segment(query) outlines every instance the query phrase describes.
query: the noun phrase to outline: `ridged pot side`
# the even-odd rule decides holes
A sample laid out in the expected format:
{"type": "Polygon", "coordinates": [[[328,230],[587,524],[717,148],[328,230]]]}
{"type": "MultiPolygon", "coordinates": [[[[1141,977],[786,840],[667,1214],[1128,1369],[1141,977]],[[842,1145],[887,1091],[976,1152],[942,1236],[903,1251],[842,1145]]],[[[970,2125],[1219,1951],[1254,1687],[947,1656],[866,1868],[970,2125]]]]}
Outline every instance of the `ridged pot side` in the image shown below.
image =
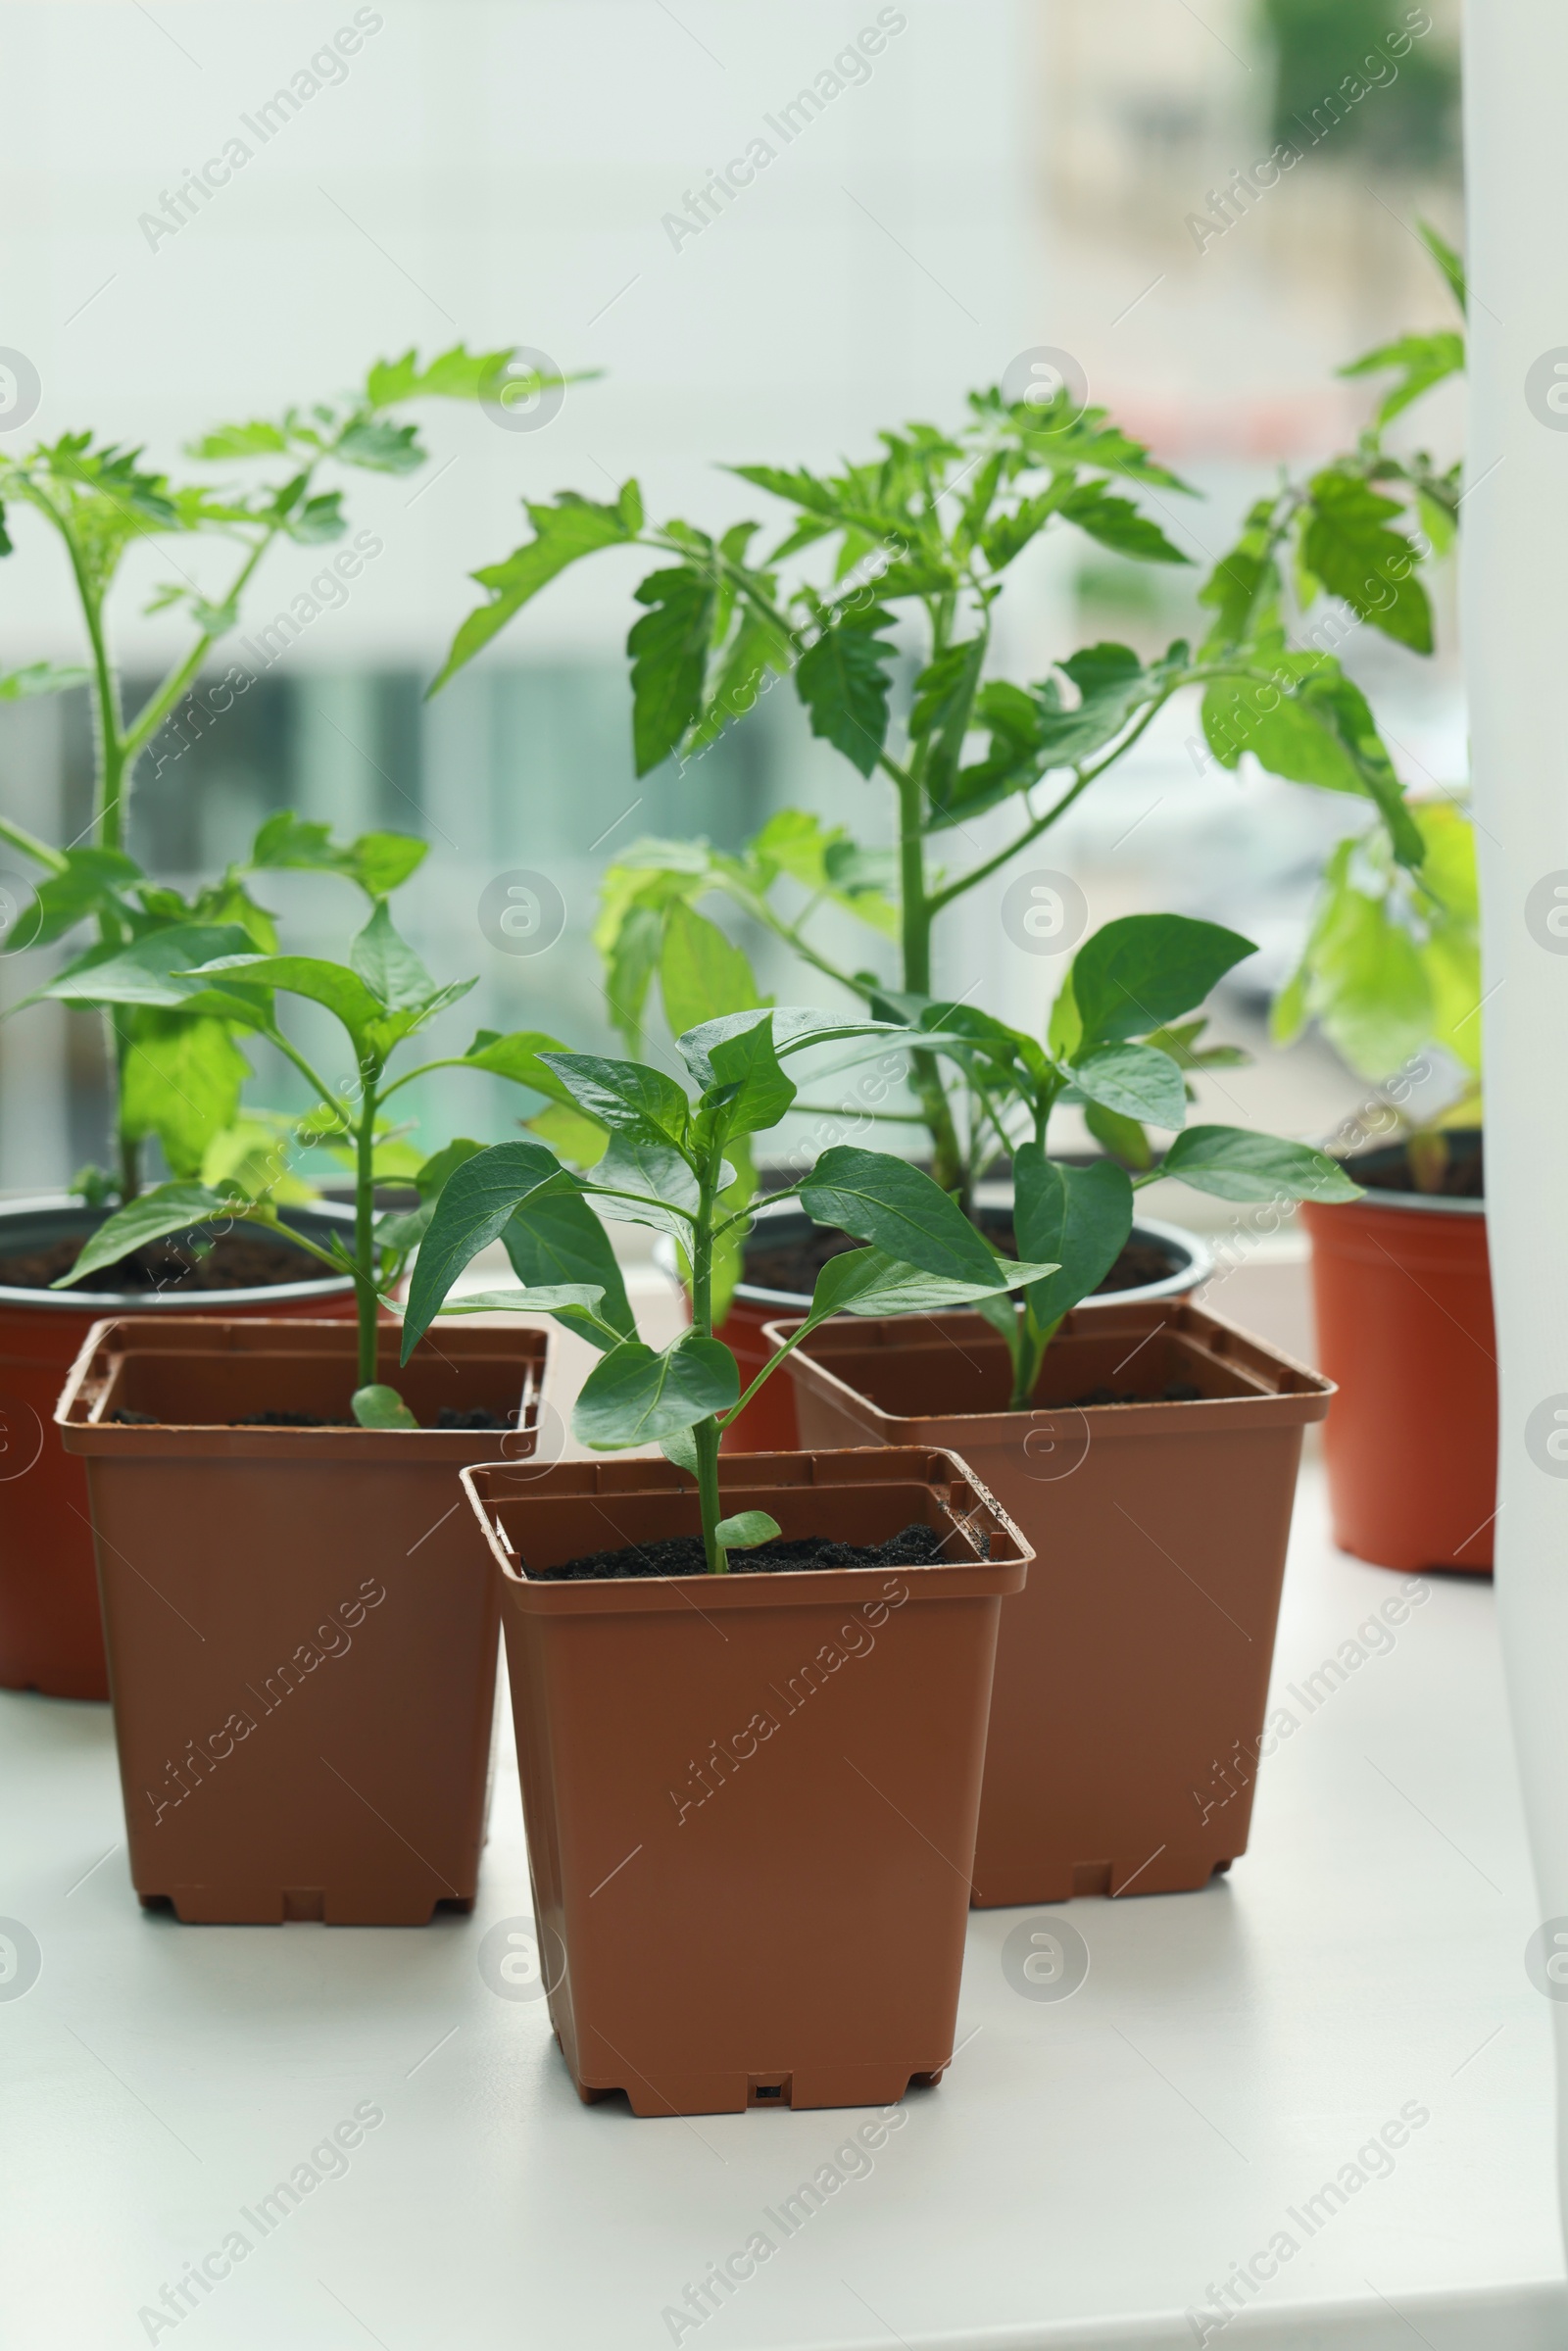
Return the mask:
{"type": "Polygon", "coordinates": [[[457,1329],[399,1373],[390,1330],[381,1368],[420,1418],[510,1403],[518,1423],[512,1433],[229,1425],[258,1410],[343,1411],[356,1380],[356,1331],[351,1324],[127,1318],[96,1327],[59,1406],[63,1440],[88,1472],[132,1879],[142,1902],[164,1901],[189,1923],[424,1924],[440,1903],[470,1907],[476,1890],[494,1694],[498,1612],[491,1564],[457,1482],[465,1463],[511,1454],[520,1473],[530,1466],[548,1340],[536,1331],[457,1329]],[[149,1417],[120,1425],[119,1409],[149,1417]]]}
{"type": "MultiPolygon", "coordinates": [[[[1179,1300],[1074,1310],[1050,1348],[1032,1412],[1008,1412],[1009,1367],[1004,1343],[977,1315],[824,1324],[789,1358],[802,1427],[811,1444],[943,1445],[959,1453],[1039,1553],[1026,1592],[1002,1622],[977,1842],[972,1897],[979,1907],[1198,1888],[1246,1849],[1302,1431],[1328,1410],[1331,1384],[1209,1313],[1179,1300]],[[1155,1396],[1175,1383],[1201,1392],[1188,1400],[1079,1404],[1073,1400],[1106,1386],[1155,1396]]],[[[781,1345],[795,1326],[776,1323],[769,1336],[781,1345]]]]}
{"type": "Polygon", "coordinates": [[[763,1574],[735,1565],[727,1576],[556,1583],[540,1571],[612,1543],[641,1543],[697,1528],[693,1482],[658,1459],[561,1464],[526,1484],[506,1468],[463,1473],[498,1565],[540,1949],[556,2034],[584,2100],[621,2088],[639,2116],[895,2102],[912,2082],[935,2082],[952,2056],[998,1615],[1023,1583],[1029,1546],[954,1456],[927,1448],[750,1455],[722,1465],[725,1510],[767,1509],[786,1534],[877,1543],[915,1521],[945,1530],[943,1564],[763,1574]]]}

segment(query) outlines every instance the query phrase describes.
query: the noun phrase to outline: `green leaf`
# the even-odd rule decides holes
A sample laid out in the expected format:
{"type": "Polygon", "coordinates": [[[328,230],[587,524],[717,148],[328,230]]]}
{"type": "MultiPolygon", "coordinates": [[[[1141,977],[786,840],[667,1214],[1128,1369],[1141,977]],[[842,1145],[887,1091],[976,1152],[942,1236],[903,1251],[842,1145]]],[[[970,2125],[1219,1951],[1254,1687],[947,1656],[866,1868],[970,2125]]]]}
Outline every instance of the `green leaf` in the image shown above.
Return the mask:
{"type": "Polygon", "coordinates": [[[1059,511],[1063,518],[1075,523],[1096,541],[1132,560],[1187,565],[1192,560],[1174,545],[1155,524],[1127,500],[1108,495],[1102,483],[1087,483],[1073,490],[1060,503],[1059,511]]]}
{"type": "Polygon", "coordinates": [[[1146,1034],[1200,1004],[1227,971],[1256,951],[1252,943],[1220,926],[1176,915],[1151,914],[1124,917],[1102,926],[1077,953],[1071,970],[1071,987],[1082,1024],[1083,1040],[1090,1048],[1146,1034]]]}
{"type": "Polygon", "coordinates": [[[639,1341],[628,1341],[609,1351],[591,1371],[578,1396],[572,1416],[573,1434],[594,1450],[612,1450],[652,1444],[735,1405],[740,1394],[735,1358],[720,1342],[689,1332],[661,1353],[639,1341]]]}
{"type": "Polygon", "coordinates": [[[917,678],[909,722],[910,736],[917,741],[931,741],[923,777],[931,799],[944,804],[951,796],[965,738],[971,724],[987,641],[982,634],[970,639],[945,648],[917,678]]]}
{"type": "MultiPolygon", "coordinates": [[[[1220,561],[1199,593],[1198,601],[1216,614],[1203,647],[1204,655],[1215,655],[1242,645],[1278,621],[1283,586],[1268,528],[1253,528],[1220,561]]],[[[1264,516],[1271,516],[1271,507],[1264,506],[1264,516]]]]}
{"type": "Polygon", "coordinates": [[[376,418],[362,417],[353,420],[337,439],[335,454],[343,463],[394,475],[403,475],[416,469],[424,461],[424,452],[419,445],[416,424],[398,425],[376,418]]]}
{"type": "Polygon", "coordinates": [[[1131,1232],[1134,1194],[1126,1170],[1111,1160],[1098,1160],[1083,1168],[1052,1161],[1038,1143],[1027,1143],[1014,1155],[1014,1232],[1020,1253],[1031,1259],[1055,1259],[1058,1269],[1049,1280],[1028,1289],[1027,1303],[1037,1327],[1048,1332],[1059,1317],[1095,1291],[1117,1258],[1131,1232]]]}
{"type": "Polygon", "coordinates": [[[135,1138],[156,1135],[174,1178],[194,1178],[202,1173],[205,1155],[215,1137],[233,1125],[238,1115],[241,1088],[252,1072],[224,1021],[147,1007],[135,1007],[125,1022],[129,1043],[122,1069],[120,1121],[123,1134],[135,1138]]]}
{"type": "Polygon", "coordinates": [[[436,991],[433,979],[414,950],[396,933],[386,902],[378,899],[368,921],[351,944],[350,956],[352,969],[384,1006],[396,1010],[423,1008],[436,991]]]}
{"type": "Polygon", "coordinates": [[[610,1238],[597,1215],[576,1190],[535,1190],[502,1228],[501,1239],[514,1272],[530,1290],[574,1284],[598,1288],[603,1298],[593,1315],[564,1308],[557,1313],[562,1323],[601,1349],[617,1338],[635,1338],[636,1324],[610,1238]]]}
{"type": "Polygon", "coordinates": [[[627,480],[615,505],[595,504],[572,492],[562,493],[552,505],[525,505],[535,535],[503,561],[470,575],[489,592],[489,601],[470,613],[457,631],[446,662],[426,693],[433,695],[489,642],[531,598],[571,563],[604,548],[632,543],[642,528],[642,505],[635,480],[627,480]]]}
{"type": "Polygon", "coordinates": [[[458,1299],[448,1299],[441,1309],[441,1318],[494,1312],[551,1314],[567,1324],[580,1329],[585,1321],[593,1325],[594,1344],[603,1348],[620,1344],[624,1334],[601,1320],[600,1309],[604,1294],[601,1285],[557,1284],[466,1294],[458,1299]]]}
{"type": "MultiPolygon", "coordinates": [[[[415,1267],[404,1325],[403,1361],[434,1318],[458,1275],[482,1249],[501,1236],[517,1209],[549,1186],[550,1194],[579,1193],[580,1181],[538,1143],[508,1142],[481,1151],[457,1169],[446,1181],[415,1267]]],[[[512,1258],[522,1281],[531,1284],[535,1276],[512,1258]]]]}
{"type": "Polygon", "coordinates": [[[1072,1064],[1073,1087],[1086,1101],[1127,1119],[1178,1130],[1186,1121],[1186,1086],[1180,1067],[1164,1053],[1142,1044],[1122,1043],[1104,1046],[1072,1064]]]}
{"type": "Polygon", "coordinates": [[[711,922],[695,912],[689,905],[677,899],[666,911],[659,969],[662,996],[666,1021],[676,1036],[710,1019],[764,1004],[748,957],[711,922]]]}
{"type": "Polygon", "coordinates": [[[608,1147],[586,1179],[591,1192],[633,1196],[603,1200],[604,1215],[669,1233],[682,1247],[689,1246],[700,1199],[698,1180],[685,1156],[671,1145],[654,1137],[622,1131],[612,1132],[608,1147]]]}
{"type": "Polygon", "coordinates": [[[244,1205],[198,1183],[168,1183],[146,1191],[113,1216],[90,1237],[72,1269],[49,1286],[55,1290],[67,1289],[151,1241],[236,1214],[244,1205]]]}
{"type": "Polygon", "coordinates": [[[990,1278],[966,1282],[930,1274],[869,1247],[833,1255],[818,1273],[807,1321],[808,1329],[840,1311],[870,1317],[949,1312],[1043,1280],[1057,1270],[1054,1262],[1020,1262],[995,1257],[990,1278]]]}
{"type": "Polygon", "coordinates": [[[386,1009],[356,973],[342,965],[308,956],[238,955],[221,955],[193,967],[182,976],[206,982],[208,990],[220,990],[228,983],[241,990],[256,988],[280,989],[321,1004],[342,1021],[358,1051],[368,1029],[386,1009]]]}
{"type": "Polygon", "coordinates": [[[1309,485],[1310,504],[1302,535],[1303,560],[1328,591],[1343,598],[1357,616],[1417,653],[1431,653],[1433,642],[1431,605],[1414,572],[1417,559],[1408,537],[1388,527],[1390,519],[1404,513],[1398,502],[1379,495],[1360,477],[1329,466],[1313,477],[1309,485]]]}
{"type": "Polygon", "coordinates": [[[18,701],[42,694],[69,690],[91,681],[92,673],[88,668],[41,661],[0,676],[0,702],[18,701]]]}
{"type": "Polygon", "coordinates": [[[414,1176],[420,1203],[416,1209],[383,1215],[374,1229],[378,1245],[404,1255],[421,1240],[431,1220],[440,1194],[453,1172],[485,1148],[471,1139],[458,1138],[420,1163],[414,1176]]]}
{"type": "Polygon", "coordinates": [[[90,848],[74,848],[65,853],[67,861],[65,871],[51,871],[35,885],[34,906],[16,930],[27,945],[47,945],[66,934],[87,915],[108,908],[122,910],[123,889],[143,879],[140,866],[122,852],[90,848]]]}
{"type": "Polygon", "coordinates": [[[197,460],[216,463],[285,453],[288,448],[287,437],[277,424],[265,420],[255,420],[250,422],[219,425],[186,446],[186,454],[197,460]]]}
{"type": "Polygon", "coordinates": [[[588,1118],[573,1105],[551,1102],[546,1108],[521,1123],[551,1149],[559,1158],[584,1172],[591,1171],[603,1157],[608,1144],[608,1133],[598,1122],[588,1118]]]}
{"type": "Polygon", "coordinates": [[[1244,751],[1250,751],[1270,772],[1323,789],[1355,793],[1372,800],[1381,811],[1398,860],[1412,866],[1421,861],[1421,837],[1364,696],[1328,656],[1283,656],[1272,679],[1221,680],[1207,687],[1201,708],[1205,739],[1223,765],[1235,770],[1244,751]]]}
{"type": "Polygon", "coordinates": [[[1463,372],[1466,361],[1465,340],[1461,333],[1446,330],[1434,333],[1404,335],[1366,354],[1337,371],[1346,378],[1397,369],[1401,380],[1384,397],[1376,416],[1380,430],[1440,381],[1463,372]]]}
{"type": "Polygon", "coordinates": [[[832,743],[864,777],[873,774],[887,737],[890,706],[889,668],[897,649],[882,633],[894,627],[893,615],[876,604],[863,611],[838,615],[798,661],[795,673],[798,695],[808,710],[811,733],[832,743]]]}
{"type": "Polygon", "coordinates": [[[379,361],[370,367],[366,381],[366,400],[372,409],[387,408],[412,399],[434,397],[474,400],[480,398],[492,377],[514,357],[511,347],[494,352],[470,354],[461,342],[421,367],[415,347],[395,361],[379,361]]]}
{"type": "Polygon", "coordinates": [[[660,1441],[660,1449],[667,1459],[696,1479],[700,1476],[698,1456],[692,1427],[674,1431],[660,1441]]]}
{"type": "Polygon", "coordinates": [[[265,988],[237,976],[231,986],[195,977],[191,967],[217,956],[242,961],[252,961],[250,937],[236,925],[206,925],[186,923],[152,931],[127,948],[85,968],[86,960],[64,973],[45,992],[65,1002],[111,1003],[204,1010],[231,1005],[243,1016],[246,1006],[254,1023],[264,1022],[268,1013],[265,988]]]}
{"type": "MultiPolygon", "coordinates": [[[[797,1098],[797,1090],[780,1065],[773,1040],[771,1014],[765,1011],[751,1026],[713,1044],[705,1055],[712,1078],[702,1099],[705,1110],[723,1104],[717,1111],[719,1132],[726,1137],[767,1131],[777,1124],[797,1098]]],[[[687,1040],[679,1040],[683,1054],[687,1040]]]]}
{"type": "Polygon", "coordinates": [[[716,590],[711,574],[685,563],[657,571],[643,580],[634,592],[637,601],[650,608],[628,633],[627,650],[632,659],[634,769],[639,778],[661,764],[677,746],[701,713],[708,652],[715,619],[716,590]]]}
{"type": "Polygon", "coordinates": [[[1091,1102],[1085,1108],[1085,1125],[1092,1137],[1124,1165],[1142,1172],[1153,1166],[1153,1152],[1145,1129],[1138,1121],[1122,1116],[1091,1102]]]}
{"type": "Polygon", "coordinates": [[[566,1050],[548,1032],[526,1031],[504,1035],[491,1030],[479,1030],[462,1057],[466,1066],[495,1074],[544,1094],[558,1104],[569,1105],[571,1100],[559,1076],[540,1055],[566,1050]]]}
{"type": "MultiPolygon", "coordinates": [[[[347,520],[342,511],[342,492],[335,490],[313,496],[291,514],[285,525],[286,535],[297,544],[309,546],[330,543],[342,537],[347,530],[347,520]]],[[[231,605],[221,608],[203,607],[197,616],[207,634],[220,634],[237,624],[237,607],[231,605]]]]}
{"type": "Polygon", "coordinates": [[[1462,315],[1467,313],[1468,304],[1466,269],[1462,258],[1432,224],[1423,219],[1417,219],[1417,232],[1445,278],[1462,315]]]}
{"type": "Polygon", "coordinates": [[[426,857],[429,843],[410,835],[379,831],[363,834],[347,845],[333,841],[328,824],[304,820],[289,810],[280,810],[262,824],[252,845],[248,862],[255,869],[302,869],[330,871],[356,882],[372,900],[386,897],[413,873],[426,857]]]}
{"type": "Polygon", "coordinates": [[[1216,1197],[1237,1201],[1271,1200],[1279,1197],[1329,1202],[1348,1201],[1361,1197],[1361,1190],[1345,1173],[1339,1162],[1312,1147],[1235,1127],[1199,1125],[1178,1136],[1161,1163],[1161,1172],[1216,1197]]]}
{"type": "Polygon", "coordinates": [[[680,1088],[660,1072],[640,1062],[553,1051],[542,1056],[574,1102],[588,1115],[609,1129],[683,1148],[690,1113],[688,1100],[680,1088]]]}
{"type": "Polygon", "coordinates": [[[403,1400],[396,1389],[388,1385],[376,1383],[358,1388],[350,1400],[356,1422],[364,1429],[416,1429],[421,1425],[403,1400]]]}
{"type": "Polygon", "coordinates": [[[748,1549],[777,1539],[782,1531],[777,1521],[762,1510],[747,1510],[720,1520],[715,1529],[715,1541],[726,1549],[748,1549]]]}
{"type": "Polygon", "coordinates": [[[995,1256],[956,1203],[925,1173],[905,1161],[841,1145],[824,1152],[801,1188],[802,1203],[817,1224],[840,1228],[922,1271],[965,1282],[992,1283],[995,1256]]]}

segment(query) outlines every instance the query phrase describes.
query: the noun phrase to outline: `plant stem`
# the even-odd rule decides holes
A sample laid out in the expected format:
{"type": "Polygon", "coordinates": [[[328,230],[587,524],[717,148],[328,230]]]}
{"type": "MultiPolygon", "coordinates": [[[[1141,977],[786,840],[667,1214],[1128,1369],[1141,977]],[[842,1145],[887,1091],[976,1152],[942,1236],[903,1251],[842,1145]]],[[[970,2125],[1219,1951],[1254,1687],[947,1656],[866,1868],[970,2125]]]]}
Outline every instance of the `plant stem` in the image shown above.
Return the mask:
{"type": "MultiPolygon", "coordinates": [[[[692,1332],[708,1340],[712,1338],[712,1262],[714,1244],[714,1217],[722,1151],[717,1142],[709,1149],[699,1170],[699,1203],[690,1246],[692,1273],[692,1332]]],[[[727,1573],[727,1553],[716,1533],[721,1515],[718,1476],[719,1428],[715,1418],[711,1415],[692,1428],[698,1466],[699,1500],[708,1573],[727,1573]]]]}
{"type": "Polygon", "coordinates": [[[358,1387],[372,1385],[376,1380],[378,1301],[374,1276],[373,1200],[374,1125],[379,1104],[377,1087],[380,1071],[372,1062],[367,1066],[364,1105],[357,1138],[355,1244],[358,1289],[358,1387]]]}

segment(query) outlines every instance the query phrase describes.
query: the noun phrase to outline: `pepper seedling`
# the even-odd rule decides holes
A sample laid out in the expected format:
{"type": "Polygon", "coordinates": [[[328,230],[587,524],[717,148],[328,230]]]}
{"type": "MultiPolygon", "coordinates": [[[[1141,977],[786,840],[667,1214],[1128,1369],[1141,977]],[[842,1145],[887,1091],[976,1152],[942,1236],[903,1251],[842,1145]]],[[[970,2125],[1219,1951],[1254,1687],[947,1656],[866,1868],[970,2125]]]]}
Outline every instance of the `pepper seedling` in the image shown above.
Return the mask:
{"type": "Polygon", "coordinates": [[[1012,1160],[1014,1233],[1020,1258],[1057,1260],[1053,1275],[1010,1296],[976,1300],[977,1308],[1006,1339],[1012,1363],[1011,1410],[1029,1409],[1049,1345],[1066,1313],[1097,1289],[1130,1238],[1135,1191],[1165,1175],[1230,1201],[1348,1200],[1361,1195],[1337,1160],[1311,1146],[1234,1126],[1185,1123],[1192,1093],[1188,1071],[1243,1057],[1226,1049],[1200,1049],[1201,1020],[1174,1026],[1200,1007],[1224,975],[1256,950],[1251,942],[1221,926],[1168,913],[1127,916],[1104,925],[1078,951],[1055,1002],[1043,1042],[970,1007],[899,997],[893,1006],[949,1040],[940,1050],[960,1064],[998,1151],[1012,1160]],[[1083,1165],[1051,1156],[1047,1136],[1054,1110],[1062,1105],[1094,1106],[1121,1153],[1083,1165]],[[1175,1138],[1156,1159],[1145,1125],[1172,1132],[1175,1138]]]}
{"type": "Polygon", "coordinates": [[[768,1541],[780,1531],[766,1512],[722,1516],[717,1473],[720,1431],[779,1369],[792,1347],[830,1314],[934,1312],[993,1299],[1054,1276],[1055,1263],[1015,1263],[1000,1257],[932,1178],[900,1158],[844,1146],[828,1151],[790,1191],[815,1222],[869,1245],[832,1257],[821,1270],[803,1328],[742,1393],[734,1354],[713,1333],[714,1252],[747,1212],[722,1200],[735,1176],[725,1151],[777,1126],[798,1094],[785,1064],[833,1044],[863,1053],[916,1042],[933,1052],[948,1041],[939,1033],[779,1006],[729,1014],[690,1029],[677,1040],[689,1085],[639,1062],[547,1050],[539,1057],[580,1110],[609,1130],[609,1148],[588,1174],[566,1167],[543,1142],[509,1142],[480,1152],[455,1170],[442,1189],[416,1262],[405,1320],[404,1360],[440,1312],[527,1311],[551,1314],[602,1351],[574,1405],[573,1431],[593,1450],[619,1450],[654,1443],[696,1478],[708,1572],[726,1573],[729,1552],[768,1541]],[[647,1225],[675,1236],[691,1264],[692,1327],[661,1351],[639,1339],[603,1217],[647,1225]],[[499,1238],[524,1287],[450,1299],[453,1284],[474,1255],[499,1238]]]}
{"type": "Polygon", "coordinates": [[[348,964],[312,956],[257,954],[249,934],[235,925],[185,925],[156,932],[76,976],[78,1000],[208,1015],[271,1043],[307,1078],[318,1100],[292,1132],[300,1143],[343,1142],[353,1152],[355,1223],[352,1250],[334,1237],[325,1247],[278,1217],[277,1195],[284,1156],[243,1165],[221,1183],[171,1182],[146,1190],[99,1228],[57,1288],[66,1288],[148,1242],[187,1228],[231,1220],[268,1229],[355,1281],[358,1312],[358,1377],[353,1408],[360,1425],[376,1428],[416,1426],[396,1391],[376,1380],[378,1308],[427,1226],[452,1172],[482,1148],[462,1138],[423,1160],[413,1177],[421,1200],[417,1209],[375,1217],[374,1187],[391,1136],[383,1112],[395,1094],[434,1069],[457,1067],[503,1076],[565,1104],[572,1098],[539,1054],[558,1041],[543,1032],[478,1032],[465,1053],[442,1055],[389,1077],[392,1056],[476,985],[474,977],[439,986],[395,928],[385,898],[377,898],[369,919],[352,943],[348,964]],[[279,1024],[275,998],[282,993],[312,1001],[334,1013],[348,1037],[356,1075],[346,1084],[330,1085],[279,1024]]]}

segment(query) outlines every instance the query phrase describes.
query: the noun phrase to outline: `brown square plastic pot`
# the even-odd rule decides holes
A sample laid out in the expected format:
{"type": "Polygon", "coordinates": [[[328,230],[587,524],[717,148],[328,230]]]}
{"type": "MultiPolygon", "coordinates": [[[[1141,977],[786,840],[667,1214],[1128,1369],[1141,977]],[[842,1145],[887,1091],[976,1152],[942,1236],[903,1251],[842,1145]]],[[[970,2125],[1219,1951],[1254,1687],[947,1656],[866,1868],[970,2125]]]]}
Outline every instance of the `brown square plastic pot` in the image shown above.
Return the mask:
{"type": "MultiPolygon", "coordinates": [[[[1032,1412],[1006,1410],[1010,1371],[1004,1343],[978,1315],[828,1322],[790,1357],[803,1437],[809,1443],[951,1445],[1015,1520],[1039,1556],[1026,1592],[1003,1621],[977,1839],[973,1899],[979,1907],[1063,1900],[1075,1894],[1171,1891],[1199,1887],[1246,1847],[1303,1425],[1327,1413],[1332,1384],[1188,1302],[1161,1300],[1069,1313],[1049,1351],[1032,1412]],[[1070,1400],[1104,1386],[1157,1393],[1177,1381],[1200,1388],[1199,1400],[1076,1406],[1070,1400]]],[[[800,1326],[781,1321],[769,1329],[776,1347],[800,1326]]]]}
{"type": "Polygon", "coordinates": [[[55,1411],[66,1448],[86,1460],[133,1884],[144,1904],[164,1897],[185,1922],[424,1924],[440,1902],[470,1907],[476,1890],[495,1685],[498,1605],[489,1561],[457,1479],[477,1454],[532,1454],[548,1340],[530,1329],[447,1329],[399,1373],[396,1331],[386,1333],[382,1370],[422,1420],[446,1406],[516,1410],[515,1433],[227,1426],[263,1409],[342,1413],[356,1379],[356,1332],[349,1324],[124,1317],[94,1327],[55,1411]],[[150,1424],[115,1424],[121,1409],[153,1415],[150,1424]]]}
{"type": "Polygon", "coordinates": [[[789,1536],[879,1543],[914,1521],[948,1530],[944,1561],[917,1568],[745,1572],[616,1581],[552,1581],[539,1572],[585,1553],[698,1531],[693,1483],[660,1459],[560,1464],[530,1482],[506,1467],[465,1470],[463,1478],[498,1563],[537,1925],[554,2027],[581,2097],[622,2089],[639,2116],[896,2102],[912,2080],[935,2082],[952,2056],[999,1606],[1023,1585],[1030,1547],[951,1453],[922,1448],[736,1456],[720,1463],[725,1509],[766,1509],[789,1536]]]}

